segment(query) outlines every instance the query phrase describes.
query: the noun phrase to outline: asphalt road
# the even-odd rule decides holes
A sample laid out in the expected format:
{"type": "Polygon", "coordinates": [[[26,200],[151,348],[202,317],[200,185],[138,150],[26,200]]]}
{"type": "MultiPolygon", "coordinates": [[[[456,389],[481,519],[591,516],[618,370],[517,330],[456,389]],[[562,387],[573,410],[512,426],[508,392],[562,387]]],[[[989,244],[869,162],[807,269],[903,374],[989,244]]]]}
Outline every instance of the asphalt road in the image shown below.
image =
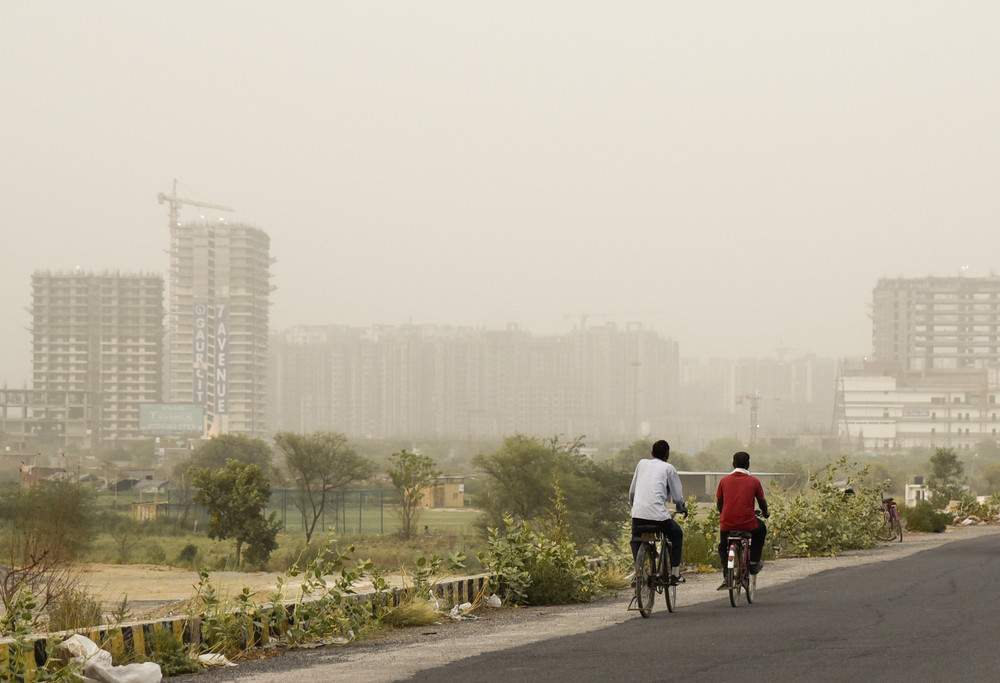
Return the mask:
{"type": "Polygon", "coordinates": [[[723,599],[670,613],[661,610],[650,619],[634,619],[612,628],[477,656],[421,672],[409,680],[445,682],[541,680],[551,681],[618,680],[864,681],[869,680],[928,681],[983,681],[1000,679],[1000,659],[996,650],[1000,633],[1000,547],[995,536],[947,544],[893,561],[827,571],[787,584],[768,589],[764,574],[755,604],[733,608],[723,599]]]}
{"type": "Polygon", "coordinates": [[[671,680],[700,681],[738,680],[755,681],[976,681],[999,680],[1000,592],[1000,536],[994,528],[920,546],[918,539],[849,557],[783,561],[764,568],[755,603],[732,608],[724,592],[714,593],[718,574],[695,578],[679,590],[679,610],[669,614],[659,601],[651,619],[625,612],[626,595],[604,608],[578,606],[562,614],[554,607],[549,627],[542,611],[537,621],[511,624],[496,633],[469,631],[451,641],[427,630],[426,641],[410,640],[391,647],[382,644],[290,653],[281,658],[199,676],[200,681],[264,681],[405,680],[442,682],[671,680]],[[558,617],[574,621],[573,634],[559,636],[558,617]],[[494,645],[481,649],[476,641],[489,638],[494,645]]]}

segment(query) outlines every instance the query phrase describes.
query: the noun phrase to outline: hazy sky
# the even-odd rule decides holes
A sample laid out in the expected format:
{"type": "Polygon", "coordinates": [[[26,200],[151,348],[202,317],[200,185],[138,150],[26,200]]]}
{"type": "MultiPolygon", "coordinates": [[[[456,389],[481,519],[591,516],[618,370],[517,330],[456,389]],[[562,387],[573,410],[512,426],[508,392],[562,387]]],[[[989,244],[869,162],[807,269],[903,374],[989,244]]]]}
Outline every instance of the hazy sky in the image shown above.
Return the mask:
{"type": "MultiPolygon", "coordinates": [[[[447,324],[499,327],[513,321],[536,333],[565,333],[589,313],[588,323],[637,321],[680,342],[682,357],[767,355],[781,348],[836,357],[869,353],[871,290],[881,276],[989,275],[996,266],[1000,207],[1000,2],[663,2],[474,2],[140,2],[40,2],[0,0],[0,381],[18,386],[30,377],[30,274],[36,270],[168,272],[168,210],[155,199],[178,178],[183,196],[234,206],[235,219],[261,227],[271,236],[274,284],[272,330],[299,324],[447,324]]],[[[181,220],[197,220],[200,210],[184,206],[181,220]]]]}

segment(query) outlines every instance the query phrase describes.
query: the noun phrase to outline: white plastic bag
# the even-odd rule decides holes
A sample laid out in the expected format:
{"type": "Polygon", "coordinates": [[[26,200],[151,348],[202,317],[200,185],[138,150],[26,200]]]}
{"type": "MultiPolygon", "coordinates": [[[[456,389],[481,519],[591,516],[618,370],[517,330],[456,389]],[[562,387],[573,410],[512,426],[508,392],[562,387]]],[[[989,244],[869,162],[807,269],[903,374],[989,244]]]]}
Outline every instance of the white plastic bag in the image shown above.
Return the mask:
{"type": "Polygon", "coordinates": [[[162,679],[162,672],[160,666],[154,662],[137,663],[121,666],[113,666],[111,653],[98,647],[92,640],[76,633],[62,643],[75,661],[81,665],[81,673],[84,683],[159,683],[162,679]]]}

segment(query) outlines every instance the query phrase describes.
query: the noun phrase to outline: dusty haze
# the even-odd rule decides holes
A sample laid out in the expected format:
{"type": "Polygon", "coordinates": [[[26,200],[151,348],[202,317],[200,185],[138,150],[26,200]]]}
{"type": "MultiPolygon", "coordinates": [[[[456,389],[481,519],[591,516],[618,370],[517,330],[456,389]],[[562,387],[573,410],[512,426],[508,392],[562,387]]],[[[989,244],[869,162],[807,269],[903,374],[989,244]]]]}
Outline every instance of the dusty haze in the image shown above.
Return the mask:
{"type": "MultiPolygon", "coordinates": [[[[177,177],[182,196],[234,206],[234,218],[268,231],[274,256],[272,330],[299,324],[433,323],[498,327],[513,321],[536,333],[564,333],[589,313],[588,323],[637,321],[679,341],[682,357],[771,355],[779,347],[835,357],[869,353],[871,291],[880,276],[989,275],[996,264],[1000,135],[1000,4],[993,2],[502,2],[33,2],[0,0],[0,292],[0,382],[19,385],[30,377],[30,273],[36,270],[167,272],[167,208],[155,200],[177,177]]],[[[199,210],[184,206],[181,220],[198,220],[199,210]]]]}

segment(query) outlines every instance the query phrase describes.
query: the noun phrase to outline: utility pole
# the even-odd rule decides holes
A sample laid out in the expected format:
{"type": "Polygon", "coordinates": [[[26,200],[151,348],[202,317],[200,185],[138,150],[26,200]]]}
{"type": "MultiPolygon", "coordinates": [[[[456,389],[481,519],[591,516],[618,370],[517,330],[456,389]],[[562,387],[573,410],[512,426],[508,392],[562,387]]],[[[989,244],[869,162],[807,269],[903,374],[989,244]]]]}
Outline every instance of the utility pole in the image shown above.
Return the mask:
{"type": "Polygon", "coordinates": [[[740,404],[745,400],[750,403],[750,446],[755,445],[757,441],[757,436],[759,427],[758,420],[758,407],[761,396],[759,391],[756,391],[752,394],[747,394],[737,397],[737,403],[740,404]]]}

